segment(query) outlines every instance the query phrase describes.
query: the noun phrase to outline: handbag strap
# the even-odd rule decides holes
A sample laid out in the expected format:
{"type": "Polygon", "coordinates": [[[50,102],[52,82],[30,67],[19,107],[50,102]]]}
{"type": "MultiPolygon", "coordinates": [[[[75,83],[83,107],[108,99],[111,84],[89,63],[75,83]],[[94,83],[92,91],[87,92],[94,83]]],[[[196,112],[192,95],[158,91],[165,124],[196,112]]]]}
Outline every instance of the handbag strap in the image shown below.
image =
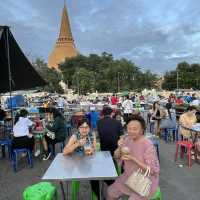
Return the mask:
{"type": "Polygon", "coordinates": [[[146,171],[144,175],[146,178],[146,176],[150,176],[150,167],[148,165],[146,171]]]}
{"type": "Polygon", "coordinates": [[[142,173],[142,169],[140,168],[138,168],[137,173],[138,175],[138,173],[142,173]]]}

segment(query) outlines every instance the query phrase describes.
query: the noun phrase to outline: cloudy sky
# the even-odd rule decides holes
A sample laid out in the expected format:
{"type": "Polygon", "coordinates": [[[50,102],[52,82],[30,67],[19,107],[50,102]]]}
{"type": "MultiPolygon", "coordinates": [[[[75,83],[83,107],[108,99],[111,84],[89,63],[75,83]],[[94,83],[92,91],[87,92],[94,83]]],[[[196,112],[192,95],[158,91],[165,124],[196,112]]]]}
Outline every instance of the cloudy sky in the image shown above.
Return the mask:
{"type": "MultiPolygon", "coordinates": [[[[168,70],[174,69],[179,62],[184,61],[191,63],[200,62],[200,0],[67,0],[67,7],[74,39],[79,52],[86,55],[90,53],[95,53],[99,54],[104,51],[114,54],[115,59],[124,57],[131,60],[143,69],[149,69],[157,73],[162,73],[168,70]]],[[[1,0],[0,7],[0,24],[10,26],[13,33],[20,46],[25,53],[32,60],[37,57],[43,58],[47,61],[49,55],[52,50],[59,33],[61,14],[65,0],[1,0]]]]}

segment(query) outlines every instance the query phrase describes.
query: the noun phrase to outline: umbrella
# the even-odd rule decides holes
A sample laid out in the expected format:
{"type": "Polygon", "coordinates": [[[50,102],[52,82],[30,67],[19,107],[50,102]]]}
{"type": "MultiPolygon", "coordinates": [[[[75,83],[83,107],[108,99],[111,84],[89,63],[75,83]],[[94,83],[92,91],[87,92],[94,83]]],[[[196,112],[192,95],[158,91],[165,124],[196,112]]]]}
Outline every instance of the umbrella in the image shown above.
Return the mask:
{"type": "Polygon", "coordinates": [[[122,96],[126,96],[129,95],[129,91],[122,91],[122,96]]]}

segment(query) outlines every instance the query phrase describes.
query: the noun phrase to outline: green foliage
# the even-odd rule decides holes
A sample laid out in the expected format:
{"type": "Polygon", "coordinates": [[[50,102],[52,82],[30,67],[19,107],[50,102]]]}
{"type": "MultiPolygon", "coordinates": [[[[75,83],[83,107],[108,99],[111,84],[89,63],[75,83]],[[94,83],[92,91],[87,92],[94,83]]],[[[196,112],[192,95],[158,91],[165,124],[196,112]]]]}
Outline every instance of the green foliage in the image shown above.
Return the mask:
{"type": "Polygon", "coordinates": [[[63,80],[67,83],[69,88],[73,88],[78,92],[83,93],[95,91],[104,92],[117,92],[118,90],[122,91],[127,90],[131,90],[147,88],[154,88],[154,82],[157,78],[155,74],[153,74],[149,71],[142,72],[132,61],[125,59],[115,60],[111,54],[104,52],[101,55],[91,54],[88,56],[79,55],[76,57],[70,59],[66,59],[65,62],[59,65],[59,68],[63,75],[63,80]]]}
{"type": "Polygon", "coordinates": [[[186,62],[182,62],[178,64],[176,70],[170,71],[165,73],[164,79],[163,86],[162,84],[163,89],[172,90],[176,89],[177,87],[183,89],[189,89],[191,88],[196,89],[200,89],[200,64],[191,64],[191,65],[186,62]]]}
{"type": "Polygon", "coordinates": [[[78,93],[84,94],[88,92],[92,92],[92,91],[94,87],[94,83],[93,78],[94,80],[94,76],[93,72],[88,70],[89,69],[84,68],[80,68],[79,71],[76,71],[73,76],[72,78],[74,82],[73,81],[73,85],[78,86],[74,89],[76,89],[78,93]]]}
{"type": "Polygon", "coordinates": [[[43,88],[45,91],[52,92],[63,93],[63,90],[59,84],[59,83],[61,80],[61,74],[55,70],[53,69],[48,68],[47,64],[44,61],[44,60],[37,58],[35,62],[33,64],[34,67],[37,71],[47,83],[47,85],[43,88]]]}

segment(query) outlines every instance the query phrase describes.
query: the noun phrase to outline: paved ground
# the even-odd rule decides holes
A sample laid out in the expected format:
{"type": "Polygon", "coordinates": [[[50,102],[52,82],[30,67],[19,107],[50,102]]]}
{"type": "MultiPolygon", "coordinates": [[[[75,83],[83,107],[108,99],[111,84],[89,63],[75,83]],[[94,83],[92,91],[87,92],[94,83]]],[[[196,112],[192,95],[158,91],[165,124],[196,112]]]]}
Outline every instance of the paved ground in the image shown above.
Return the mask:
{"type": "MultiPolygon", "coordinates": [[[[175,145],[173,143],[167,144],[161,141],[160,155],[161,159],[161,165],[160,186],[164,196],[164,200],[200,200],[200,192],[199,188],[200,182],[200,166],[197,164],[193,164],[192,168],[189,169],[186,164],[186,160],[179,161],[176,163],[173,161],[175,149],[175,145]],[[178,166],[182,163],[183,167],[178,166]]],[[[26,161],[24,158],[20,161],[19,172],[15,173],[12,170],[11,165],[8,159],[0,160],[0,200],[22,200],[22,193],[24,189],[28,186],[41,181],[42,176],[52,161],[53,160],[46,161],[42,161],[39,159],[34,159],[34,168],[30,170],[27,166],[26,161]]],[[[89,200],[90,185],[87,182],[81,185],[80,200],[89,200]]],[[[53,183],[59,187],[59,185],[55,182],[53,183]]]]}

